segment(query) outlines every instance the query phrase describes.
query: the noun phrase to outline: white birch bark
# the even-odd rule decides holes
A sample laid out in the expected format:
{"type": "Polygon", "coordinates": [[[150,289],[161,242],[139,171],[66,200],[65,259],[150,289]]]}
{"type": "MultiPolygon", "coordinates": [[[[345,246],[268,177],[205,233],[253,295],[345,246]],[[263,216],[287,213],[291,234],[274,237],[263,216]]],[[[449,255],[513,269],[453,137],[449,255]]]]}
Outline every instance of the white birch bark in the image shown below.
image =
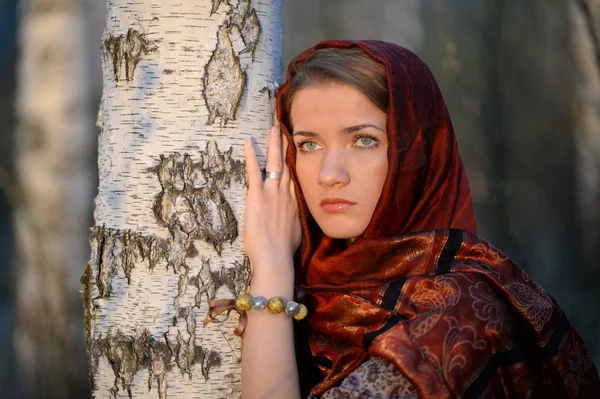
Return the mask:
{"type": "Polygon", "coordinates": [[[70,0],[27,0],[20,3],[20,54],[17,89],[16,173],[19,184],[19,201],[15,210],[16,257],[16,314],[14,338],[19,378],[23,396],[27,398],[54,398],[77,397],[89,391],[84,370],[86,364],[84,341],[81,336],[82,312],[79,294],[79,278],[90,253],[85,238],[89,233],[89,217],[93,196],[93,163],[88,160],[94,141],[91,116],[86,99],[88,92],[83,21],[78,2],[70,0]]]}
{"type": "Polygon", "coordinates": [[[266,132],[273,122],[274,94],[281,75],[281,0],[108,0],[106,26],[103,36],[102,57],[104,81],[99,138],[99,187],[95,211],[95,226],[90,240],[93,253],[83,278],[86,315],[86,335],[94,397],[173,398],[234,398],[240,396],[240,339],[232,334],[237,317],[222,325],[202,325],[211,298],[232,297],[243,289],[249,272],[240,237],[246,188],[243,161],[243,138],[257,136],[260,147],[266,148],[266,132]]]}

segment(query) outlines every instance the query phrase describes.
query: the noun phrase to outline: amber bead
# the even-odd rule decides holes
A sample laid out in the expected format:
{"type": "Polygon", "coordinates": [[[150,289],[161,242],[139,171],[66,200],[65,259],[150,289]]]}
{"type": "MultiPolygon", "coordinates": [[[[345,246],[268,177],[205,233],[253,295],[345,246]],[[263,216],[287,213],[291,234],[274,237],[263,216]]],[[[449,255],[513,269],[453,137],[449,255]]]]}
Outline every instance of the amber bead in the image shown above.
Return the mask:
{"type": "Polygon", "coordinates": [[[300,320],[304,319],[307,315],[308,311],[306,306],[303,304],[299,304],[300,310],[297,314],[292,317],[296,320],[300,320]]]}
{"type": "Polygon", "coordinates": [[[268,301],[267,306],[270,312],[274,314],[280,313],[284,310],[285,306],[285,304],[283,300],[277,297],[273,297],[268,301]]]}
{"type": "Polygon", "coordinates": [[[251,309],[251,302],[252,298],[249,294],[245,293],[243,293],[238,296],[235,300],[235,306],[238,310],[243,311],[247,311],[247,310],[251,309]]]}

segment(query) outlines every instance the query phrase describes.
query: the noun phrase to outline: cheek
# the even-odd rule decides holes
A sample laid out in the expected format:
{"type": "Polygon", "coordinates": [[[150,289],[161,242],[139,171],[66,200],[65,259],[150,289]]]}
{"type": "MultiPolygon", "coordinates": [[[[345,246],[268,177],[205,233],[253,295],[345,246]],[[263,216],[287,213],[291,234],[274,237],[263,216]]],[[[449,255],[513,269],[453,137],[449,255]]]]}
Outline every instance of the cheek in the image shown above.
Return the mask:
{"type": "Polygon", "coordinates": [[[301,159],[297,159],[295,164],[296,172],[300,185],[300,187],[307,201],[310,197],[310,194],[314,189],[316,185],[317,177],[318,170],[316,168],[317,162],[312,162],[305,160],[301,159]]]}
{"type": "Polygon", "coordinates": [[[370,156],[361,157],[354,162],[355,166],[356,172],[361,174],[361,179],[366,179],[367,181],[371,181],[371,184],[384,180],[387,175],[388,165],[387,154],[383,151],[381,151],[376,154],[369,154],[370,156]]]}
{"type": "Polygon", "coordinates": [[[388,171],[388,165],[387,156],[385,153],[383,157],[372,158],[361,163],[361,167],[357,168],[356,172],[360,177],[359,187],[361,187],[366,199],[370,205],[375,206],[379,199],[388,171]]]}

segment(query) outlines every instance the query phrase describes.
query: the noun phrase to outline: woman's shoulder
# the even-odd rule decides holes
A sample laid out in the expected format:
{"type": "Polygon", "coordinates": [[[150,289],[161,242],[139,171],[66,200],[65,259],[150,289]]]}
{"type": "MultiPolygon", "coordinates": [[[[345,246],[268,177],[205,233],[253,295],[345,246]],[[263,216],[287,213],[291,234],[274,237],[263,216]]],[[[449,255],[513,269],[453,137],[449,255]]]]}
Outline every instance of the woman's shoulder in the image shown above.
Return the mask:
{"type": "MultiPolygon", "coordinates": [[[[362,364],[342,381],[340,385],[325,392],[320,399],[332,399],[336,398],[353,399],[386,399],[390,398],[407,399],[419,398],[412,384],[397,368],[395,365],[388,361],[379,357],[371,357],[362,364]]],[[[317,399],[313,396],[308,399],[317,399]]]]}

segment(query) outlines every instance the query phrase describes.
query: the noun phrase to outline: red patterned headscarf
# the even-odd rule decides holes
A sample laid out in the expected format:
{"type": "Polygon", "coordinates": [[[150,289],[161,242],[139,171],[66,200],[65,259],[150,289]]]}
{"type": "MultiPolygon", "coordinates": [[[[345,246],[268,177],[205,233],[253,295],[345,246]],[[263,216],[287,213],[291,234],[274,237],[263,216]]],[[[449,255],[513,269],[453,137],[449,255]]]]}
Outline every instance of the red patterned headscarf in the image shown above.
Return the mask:
{"type": "Polygon", "coordinates": [[[577,397],[600,391],[598,375],[582,341],[552,297],[500,252],[476,235],[476,226],[466,174],[459,156],[453,128],[441,93],[428,67],[413,52],[393,44],[375,41],[326,41],[304,52],[289,63],[287,80],[281,88],[277,100],[278,117],[289,140],[286,159],[297,188],[303,232],[303,244],[297,260],[297,285],[309,293],[309,333],[303,338],[310,348],[311,356],[300,360],[301,383],[310,384],[312,393],[317,395],[336,385],[371,355],[389,359],[414,385],[422,397],[514,397],[545,396],[577,397]],[[387,121],[389,171],[382,192],[370,223],[363,234],[347,247],[340,242],[324,235],[310,215],[295,172],[295,154],[285,102],[290,78],[315,50],[323,47],[358,48],[385,66],[389,98],[387,121]],[[311,381],[308,371],[314,366],[322,372],[317,381],[311,381]]]}

